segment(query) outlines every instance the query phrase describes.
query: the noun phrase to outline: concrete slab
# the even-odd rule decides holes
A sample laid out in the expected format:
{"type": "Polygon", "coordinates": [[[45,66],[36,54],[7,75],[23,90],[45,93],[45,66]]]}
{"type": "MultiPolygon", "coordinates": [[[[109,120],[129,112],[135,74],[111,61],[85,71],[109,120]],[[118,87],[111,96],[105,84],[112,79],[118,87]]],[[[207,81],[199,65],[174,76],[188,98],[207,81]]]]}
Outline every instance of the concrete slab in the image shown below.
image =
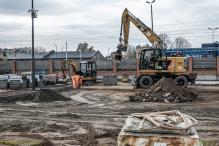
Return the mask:
{"type": "Polygon", "coordinates": [[[197,81],[199,80],[195,81],[195,84],[198,85],[219,85],[219,81],[214,80],[216,81],[197,81]]]}
{"type": "Polygon", "coordinates": [[[10,92],[14,90],[1,89],[0,88],[0,93],[6,92],[10,92]]]}
{"type": "MultiPolygon", "coordinates": [[[[142,123],[143,120],[144,119],[136,118],[129,116],[125,123],[125,124],[120,133],[118,137],[118,146],[124,146],[128,145],[137,146],[146,146],[144,145],[151,146],[161,146],[176,145],[176,142],[178,146],[198,146],[199,142],[199,137],[194,127],[190,128],[191,135],[180,135],[172,133],[170,131],[159,128],[157,129],[153,129],[154,125],[150,122],[146,120],[145,120],[143,124],[142,123]],[[143,128],[144,129],[140,129],[141,125],[142,124],[143,128]]],[[[184,124],[183,122],[175,126],[185,128],[185,122],[184,124]]],[[[162,117],[155,117],[161,120],[167,120],[166,118],[162,117]]]]}
{"type": "MultiPolygon", "coordinates": [[[[87,86],[83,86],[79,88],[82,89],[87,89],[87,90],[91,89],[96,90],[96,89],[101,90],[132,90],[133,88],[133,87],[130,82],[126,83],[118,82],[117,85],[103,85],[103,83],[96,83],[95,85],[87,86]]],[[[135,89],[135,91],[138,90],[140,89],[135,89]]]]}
{"type": "Polygon", "coordinates": [[[84,103],[93,104],[97,102],[95,102],[89,101],[82,97],[82,96],[86,94],[86,92],[81,93],[81,92],[77,94],[70,97],[73,101],[74,100],[84,103]]]}

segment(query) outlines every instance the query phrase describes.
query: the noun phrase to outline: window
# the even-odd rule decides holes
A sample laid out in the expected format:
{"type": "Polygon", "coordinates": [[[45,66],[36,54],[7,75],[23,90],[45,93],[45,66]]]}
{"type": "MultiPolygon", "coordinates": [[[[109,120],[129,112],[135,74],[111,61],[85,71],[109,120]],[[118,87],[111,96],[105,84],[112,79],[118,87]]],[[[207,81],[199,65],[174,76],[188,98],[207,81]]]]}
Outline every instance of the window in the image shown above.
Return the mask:
{"type": "Polygon", "coordinates": [[[81,63],[81,72],[83,73],[83,77],[86,78],[86,77],[87,69],[86,71],[87,66],[86,63],[81,63]]]}
{"type": "Polygon", "coordinates": [[[140,70],[151,70],[155,69],[158,70],[163,69],[167,69],[165,51],[159,49],[157,50],[144,50],[141,52],[140,63],[140,70]]]}

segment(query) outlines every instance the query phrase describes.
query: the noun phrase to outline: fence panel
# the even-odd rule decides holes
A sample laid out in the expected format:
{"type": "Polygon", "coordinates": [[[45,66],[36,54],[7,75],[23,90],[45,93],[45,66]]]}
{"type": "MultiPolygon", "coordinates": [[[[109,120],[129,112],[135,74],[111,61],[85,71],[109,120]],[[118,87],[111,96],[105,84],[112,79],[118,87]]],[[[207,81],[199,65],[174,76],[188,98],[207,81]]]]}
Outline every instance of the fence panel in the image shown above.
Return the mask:
{"type": "Polygon", "coordinates": [[[16,61],[16,72],[28,72],[29,71],[30,73],[31,69],[30,66],[30,61],[16,61]]]}
{"type": "Polygon", "coordinates": [[[193,58],[193,69],[217,69],[217,58],[215,57],[213,58],[193,58]]]}
{"type": "Polygon", "coordinates": [[[113,71],[113,61],[111,60],[96,60],[97,71],[113,71]]]}
{"type": "Polygon", "coordinates": [[[122,59],[121,63],[117,63],[117,71],[137,71],[137,59],[122,59]]]}
{"type": "Polygon", "coordinates": [[[3,70],[12,70],[12,61],[0,61],[0,69],[3,70]]]}
{"type": "Polygon", "coordinates": [[[35,63],[35,68],[36,72],[41,71],[43,69],[46,71],[50,71],[50,61],[48,60],[36,60],[35,63]]]}

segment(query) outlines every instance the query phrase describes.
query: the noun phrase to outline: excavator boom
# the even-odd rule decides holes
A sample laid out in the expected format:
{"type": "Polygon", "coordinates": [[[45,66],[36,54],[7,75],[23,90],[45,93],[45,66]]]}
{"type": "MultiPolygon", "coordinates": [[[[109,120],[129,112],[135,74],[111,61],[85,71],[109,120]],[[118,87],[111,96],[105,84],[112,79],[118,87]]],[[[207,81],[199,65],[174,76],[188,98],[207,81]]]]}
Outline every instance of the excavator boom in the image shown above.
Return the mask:
{"type": "Polygon", "coordinates": [[[76,74],[78,70],[76,62],[72,60],[70,61],[68,61],[62,60],[62,65],[63,75],[63,79],[66,79],[66,69],[65,64],[69,64],[73,66],[73,70],[75,74],[76,74]]]}
{"type": "Polygon", "coordinates": [[[66,79],[66,69],[65,65],[67,64],[71,64],[69,65],[73,66],[73,70],[75,74],[76,74],[78,70],[76,62],[72,60],[70,61],[68,61],[62,60],[62,67],[63,75],[63,79],[59,79],[59,83],[68,83],[68,81],[70,80],[66,79]]]}
{"type": "Polygon", "coordinates": [[[125,9],[122,15],[121,29],[120,34],[120,39],[119,37],[120,44],[118,44],[118,50],[116,52],[112,52],[110,56],[116,62],[121,62],[122,57],[122,53],[120,52],[126,52],[126,51],[128,47],[129,32],[130,26],[130,22],[132,22],[145,36],[150,42],[156,42],[157,44],[156,48],[162,48],[161,42],[162,44],[162,42],[158,35],[154,32],[139,19],[132,14],[128,9],[125,9]],[[122,38],[122,33],[123,31],[124,38],[122,38]]]}

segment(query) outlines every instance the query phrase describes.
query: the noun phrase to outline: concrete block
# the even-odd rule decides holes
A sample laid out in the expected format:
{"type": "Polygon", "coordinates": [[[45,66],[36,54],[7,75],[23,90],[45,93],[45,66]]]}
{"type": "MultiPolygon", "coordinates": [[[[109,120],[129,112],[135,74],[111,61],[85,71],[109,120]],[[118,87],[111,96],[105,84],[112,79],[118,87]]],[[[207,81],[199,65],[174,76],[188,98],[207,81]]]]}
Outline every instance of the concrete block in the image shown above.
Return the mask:
{"type": "Polygon", "coordinates": [[[44,75],[43,78],[44,81],[54,81],[55,84],[57,80],[56,78],[57,78],[55,74],[51,75],[44,75]]]}
{"type": "Polygon", "coordinates": [[[60,78],[60,76],[58,75],[56,75],[56,83],[58,83],[58,81],[60,78]]]}
{"type": "Polygon", "coordinates": [[[103,84],[109,84],[116,85],[117,83],[117,75],[113,75],[107,74],[109,75],[103,75],[103,84]]]}
{"type": "Polygon", "coordinates": [[[109,78],[110,83],[109,81],[109,83],[113,85],[117,85],[117,75],[110,75],[109,78]]]}
{"type": "Polygon", "coordinates": [[[21,84],[22,84],[20,80],[12,80],[10,81],[9,82],[9,89],[21,89],[21,84]]]}
{"type": "Polygon", "coordinates": [[[32,81],[29,80],[31,79],[27,79],[27,88],[31,88],[32,86],[32,81]]]}
{"type": "Polygon", "coordinates": [[[23,83],[21,84],[21,88],[27,88],[27,80],[23,80],[23,83]]]}
{"type": "Polygon", "coordinates": [[[40,80],[43,79],[43,75],[39,75],[39,78],[40,80]]]}
{"type": "Polygon", "coordinates": [[[36,82],[36,87],[44,86],[43,85],[43,80],[42,79],[38,82],[36,82]]]}
{"type": "Polygon", "coordinates": [[[0,89],[7,89],[8,87],[8,80],[6,79],[4,80],[0,80],[0,89]]]}
{"type": "MultiPolygon", "coordinates": [[[[161,128],[157,129],[153,129],[154,124],[153,124],[147,120],[145,120],[142,124],[142,119],[129,116],[127,120],[126,121],[124,126],[119,134],[117,141],[117,146],[129,146],[127,145],[134,146],[196,146],[200,145],[199,138],[198,134],[194,127],[190,127],[189,131],[194,134],[184,135],[183,135],[172,133],[169,131],[161,128]],[[142,125],[143,129],[139,129],[142,125]]],[[[175,126],[182,128],[186,127],[184,122],[182,122],[175,126]]],[[[163,117],[155,117],[158,119],[163,121],[165,120],[169,120],[163,117]]],[[[189,119],[188,118],[189,124],[193,122],[189,119]]]]}

